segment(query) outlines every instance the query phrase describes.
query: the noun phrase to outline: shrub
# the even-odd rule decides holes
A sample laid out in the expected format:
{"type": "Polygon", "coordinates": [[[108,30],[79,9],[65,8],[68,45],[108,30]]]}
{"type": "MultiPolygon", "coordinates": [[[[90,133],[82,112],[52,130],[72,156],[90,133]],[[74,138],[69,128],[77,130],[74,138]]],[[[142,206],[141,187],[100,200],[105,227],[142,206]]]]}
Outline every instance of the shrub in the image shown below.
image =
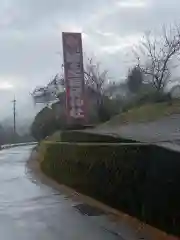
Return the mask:
{"type": "Polygon", "coordinates": [[[167,102],[171,101],[171,99],[170,94],[166,93],[154,92],[155,93],[150,93],[142,94],[142,96],[140,96],[137,100],[137,104],[140,105],[147,103],[154,103],[167,102]]]}
{"type": "Polygon", "coordinates": [[[126,143],[130,143],[135,142],[135,141],[128,139],[123,139],[119,137],[116,137],[109,135],[110,136],[106,135],[100,134],[88,132],[88,130],[86,131],[79,131],[73,130],[75,131],[62,131],[61,134],[61,141],[64,142],[76,142],[95,143],[93,142],[100,143],[119,143],[121,142],[126,143]]]}
{"type": "Polygon", "coordinates": [[[146,92],[135,96],[129,101],[125,103],[124,104],[121,111],[126,112],[131,109],[137,107],[147,104],[159,103],[164,102],[171,103],[172,101],[171,97],[169,93],[151,92],[146,92]]]}
{"type": "Polygon", "coordinates": [[[96,198],[108,204],[140,219],[150,224],[160,228],[168,232],[176,234],[180,234],[179,224],[180,226],[180,193],[179,189],[180,175],[180,168],[179,153],[174,152],[154,146],[137,145],[112,143],[113,144],[103,143],[46,143],[47,147],[42,165],[42,169],[50,176],[62,183],[74,188],[79,191],[96,198]]]}

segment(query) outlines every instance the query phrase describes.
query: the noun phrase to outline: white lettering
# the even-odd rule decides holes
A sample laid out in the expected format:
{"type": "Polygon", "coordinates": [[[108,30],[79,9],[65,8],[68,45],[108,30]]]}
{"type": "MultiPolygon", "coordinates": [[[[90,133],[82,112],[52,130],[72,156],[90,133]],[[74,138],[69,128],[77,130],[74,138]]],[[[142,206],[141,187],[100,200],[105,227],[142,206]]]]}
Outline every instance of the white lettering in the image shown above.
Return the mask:
{"type": "Polygon", "coordinates": [[[81,98],[77,98],[73,99],[71,97],[70,102],[70,106],[73,107],[77,107],[79,108],[83,107],[84,104],[82,99],[81,98]]]}
{"type": "Polygon", "coordinates": [[[66,62],[70,63],[73,62],[80,62],[81,61],[81,57],[80,53],[70,54],[72,53],[66,52],[66,62]]]}
{"type": "Polygon", "coordinates": [[[75,72],[80,72],[80,63],[79,62],[77,63],[70,63],[70,67],[69,65],[70,70],[74,71],[75,72]]]}
{"type": "Polygon", "coordinates": [[[76,106],[80,108],[83,107],[84,104],[82,99],[76,99],[76,106]]]}
{"type": "Polygon", "coordinates": [[[81,78],[82,76],[81,71],[76,71],[69,69],[67,72],[67,77],[70,78],[74,77],[81,78]]]}
{"type": "Polygon", "coordinates": [[[77,78],[72,78],[74,79],[69,79],[69,83],[68,81],[70,88],[81,88],[82,87],[82,83],[81,79],[77,78]]]}
{"type": "Polygon", "coordinates": [[[70,97],[77,97],[81,96],[82,90],[81,88],[70,88],[70,97]]]}
{"type": "Polygon", "coordinates": [[[82,109],[78,108],[79,109],[72,108],[70,111],[70,116],[77,119],[78,118],[84,118],[84,111],[83,113],[82,109]]]}

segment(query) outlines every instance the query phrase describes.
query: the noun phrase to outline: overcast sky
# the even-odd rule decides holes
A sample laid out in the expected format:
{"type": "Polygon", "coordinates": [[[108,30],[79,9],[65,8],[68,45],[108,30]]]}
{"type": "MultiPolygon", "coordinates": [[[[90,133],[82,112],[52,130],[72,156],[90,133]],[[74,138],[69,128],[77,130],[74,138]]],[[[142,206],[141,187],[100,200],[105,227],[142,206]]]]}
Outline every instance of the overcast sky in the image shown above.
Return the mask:
{"type": "Polygon", "coordinates": [[[133,44],[137,44],[145,31],[158,28],[163,24],[175,22],[179,22],[180,0],[93,0],[89,1],[85,0],[0,0],[0,102],[0,120],[5,116],[11,116],[11,101],[15,91],[18,102],[19,110],[23,105],[25,110],[18,115],[29,115],[31,110],[26,108],[26,102],[31,100],[29,96],[27,100],[22,100],[36,85],[40,86],[48,82],[51,77],[60,71],[62,62],[62,46],[61,35],[62,31],[79,31],[83,33],[83,49],[87,56],[93,56],[99,61],[101,61],[103,67],[109,70],[109,75],[117,80],[123,78],[126,74],[128,68],[132,63],[132,58],[131,49],[133,44]]]}

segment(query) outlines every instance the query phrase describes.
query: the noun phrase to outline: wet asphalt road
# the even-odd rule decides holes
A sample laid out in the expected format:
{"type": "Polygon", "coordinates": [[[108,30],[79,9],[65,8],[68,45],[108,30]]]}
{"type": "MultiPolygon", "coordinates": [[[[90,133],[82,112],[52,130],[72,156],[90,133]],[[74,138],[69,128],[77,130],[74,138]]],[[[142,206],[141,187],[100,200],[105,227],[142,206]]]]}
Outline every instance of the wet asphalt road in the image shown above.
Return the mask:
{"type": "Polygon", "coordinates": [[[118,239],[121,240],[122,238],[106,230],[100,225],[98,224],[99,220],[80,214],[74,206],[74,202],[50,187],[34,180],[32,176],[28,171],[26,167],[26,163],[31,151],[32,147],[27,146],[25,147],[18,147],[0,151],[0,238],[8,240],[72,240],[114,240],[118,239]]]}

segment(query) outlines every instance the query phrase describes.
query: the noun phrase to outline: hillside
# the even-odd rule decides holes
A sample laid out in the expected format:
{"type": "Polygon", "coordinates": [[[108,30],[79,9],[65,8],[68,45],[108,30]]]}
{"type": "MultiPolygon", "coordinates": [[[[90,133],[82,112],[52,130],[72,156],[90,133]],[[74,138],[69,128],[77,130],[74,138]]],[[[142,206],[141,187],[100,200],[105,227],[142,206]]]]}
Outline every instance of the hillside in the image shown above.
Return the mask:
{"type": "Polygon", "coordinates": [[[123,125],[125,124],[136,123],[151,122],[162,118],[174,114],[180,113],[180,101],[174,101],[172,104],[166,103],[147,104],[142,106],[133,108],[114,117],[109,121],[99,126],[98,128],[110,127],[123,125]]]}
{"type": "Polygon", "coordinates": [[[171,105],[164,103],[152,104],[141,106],[142,107],[132,109],[117,116],[113,118],[109,121],[96,127],[95,129],[85,130],[88,132],[114,136],[132,140],[136,141],[152,143],[152,142],[156,143],[165,142],[180,142],[180,102],[176,101],[171,105]]]}

